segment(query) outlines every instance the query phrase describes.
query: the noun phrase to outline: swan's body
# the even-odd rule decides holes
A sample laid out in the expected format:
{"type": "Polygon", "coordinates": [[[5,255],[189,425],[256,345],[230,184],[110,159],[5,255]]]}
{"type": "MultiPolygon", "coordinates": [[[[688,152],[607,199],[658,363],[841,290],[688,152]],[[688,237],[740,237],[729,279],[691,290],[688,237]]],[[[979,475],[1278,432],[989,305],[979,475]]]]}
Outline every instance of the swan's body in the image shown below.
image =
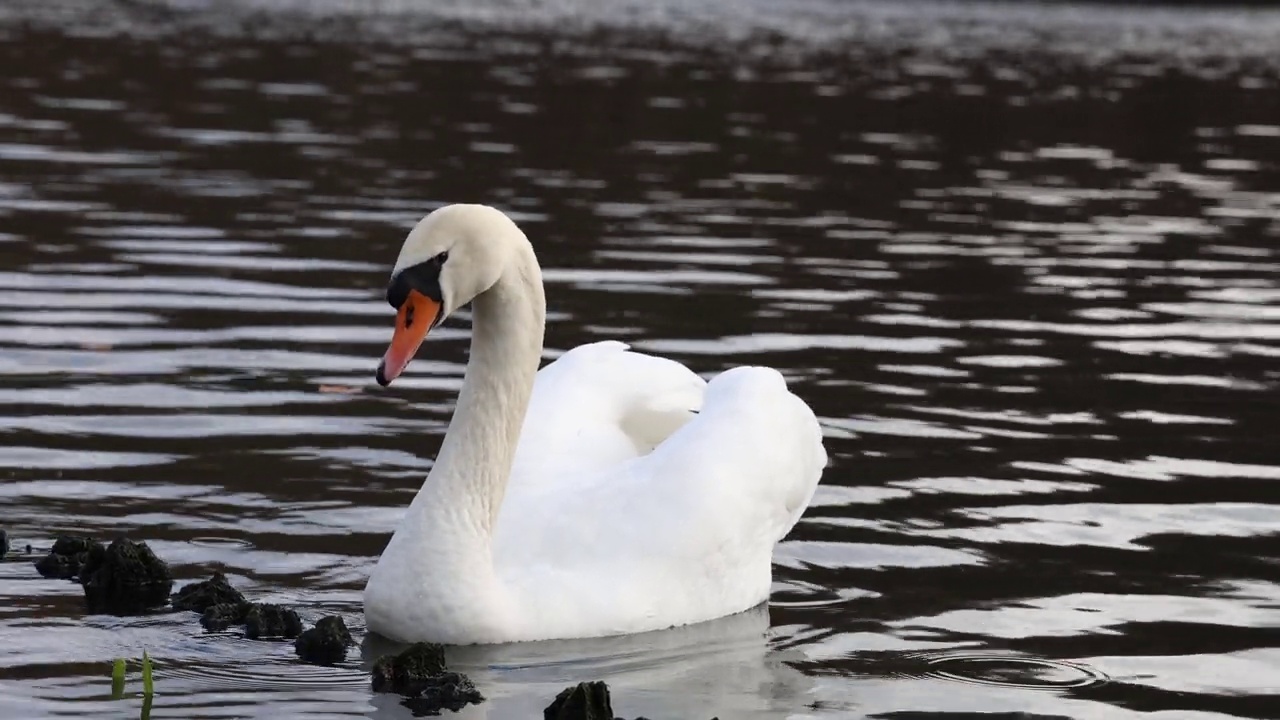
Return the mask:
{"type": "Polygon", "coordinates": [[[538,373],[545,313],[541,274],[529,242],[509,218],[488,207],[458,205],[439,209],[411,231],[394,272],[388,299],[401,308],[396,336],[378,375],[385,385],[402,369],[431,325],[467,301],[473,301],[473,340],[463,388],[437,461],[369,578],[364,597],[369,630],[396,640],[468,644],[600,636],[645,631],[698,622],[746,610],[769,598],[772,547],[795,525],[811,497],[827,460],[815,416],[773,369],[743,366],[706,382],[675,361],[630,352],[622,343],[606,342],[576,347],[538,373]]]}

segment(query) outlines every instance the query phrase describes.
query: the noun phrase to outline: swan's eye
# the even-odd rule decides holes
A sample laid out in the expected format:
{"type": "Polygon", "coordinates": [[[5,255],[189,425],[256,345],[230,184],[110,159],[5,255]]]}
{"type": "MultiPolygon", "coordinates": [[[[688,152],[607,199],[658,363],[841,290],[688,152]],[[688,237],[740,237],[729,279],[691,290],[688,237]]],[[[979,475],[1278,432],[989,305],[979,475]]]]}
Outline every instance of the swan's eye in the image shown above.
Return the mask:
{"type": "Polygon", "coordinates": [[[411,327],[414,321],[415,309],[414,305],[411,304],[406,308],[404,325],[406,329],[411,327]]]}
{"type": "Polygon", "coordinates": [[[441,266],[448,259],[449,255],[448,251],[444,251],[433,257],[432,260],[437,266],[441,266]]]}

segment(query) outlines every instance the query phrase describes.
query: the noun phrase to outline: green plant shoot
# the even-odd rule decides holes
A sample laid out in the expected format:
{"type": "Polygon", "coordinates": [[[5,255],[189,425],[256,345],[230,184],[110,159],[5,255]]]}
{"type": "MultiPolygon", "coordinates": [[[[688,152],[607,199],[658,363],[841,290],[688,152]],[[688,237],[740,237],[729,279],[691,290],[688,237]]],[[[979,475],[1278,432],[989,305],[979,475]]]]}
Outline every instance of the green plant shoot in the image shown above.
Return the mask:
{"type": "Polygon", "coordinates": [[[126,662],[123,658],[119,658],[114,661],[112,671],[112,699],[120,699],[123,695],[125,686],[126,670],[126,662]]]}
{"type": "Polygon", "coordinates": [[[143,693],[145,697],[151,697],[154,691],[153,682],[152,663],[146,651],[144,649],[142,660],[142,664],[141,668],[143,684],[143,693]]]}

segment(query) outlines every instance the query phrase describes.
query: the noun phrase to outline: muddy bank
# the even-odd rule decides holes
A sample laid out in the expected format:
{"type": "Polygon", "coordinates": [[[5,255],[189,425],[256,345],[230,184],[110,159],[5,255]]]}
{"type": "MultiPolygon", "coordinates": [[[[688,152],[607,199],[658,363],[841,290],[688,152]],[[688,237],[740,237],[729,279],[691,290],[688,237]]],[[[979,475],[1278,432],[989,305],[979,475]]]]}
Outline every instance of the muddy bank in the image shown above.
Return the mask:
{"type": "Polygon", "coordinates": [[[86,0],[13,0],[0,6],[0,27],[45,28],[97,37],[107,34],[159,38],[196,33],[214,37],[285,41],[328,42],[467,49],[473,46],[521,47],[524,39],[535,50],[547,46],[546,35],[577,53],[633,54],[660,48],[666,56],[715,56],[739,63],[800,63],[837,54],[859,58],[869,47],[945,60],[1005,53],[1051,53],[1092,62],[1136,56],[1161,56],[1187,64],[1226,57],[1259,59],[1274,67],[1277,17],[1242,7],[1135,8],[1133,3],[1095,4],[1083,13],[1071,3],[948,2],[944,0],[916,0],[908,4],[879,0],[783,0],[779,2],[749,2],[745,13],[740,1],[626,0],[604,3],[574,0],[520,4],[520,12],[511,12],[507,2],[482,0],[412,3],[399,0],[228,0],[216,3],[157,0],[146,2],[86,0]]]}

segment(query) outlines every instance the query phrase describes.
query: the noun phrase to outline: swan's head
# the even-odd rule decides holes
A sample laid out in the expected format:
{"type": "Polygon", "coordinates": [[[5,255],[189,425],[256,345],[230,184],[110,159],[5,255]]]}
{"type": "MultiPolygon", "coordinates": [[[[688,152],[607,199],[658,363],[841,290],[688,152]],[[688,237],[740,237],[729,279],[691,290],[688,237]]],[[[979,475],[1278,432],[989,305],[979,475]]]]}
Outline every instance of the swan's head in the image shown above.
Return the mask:
{"type": "Polygon", "coordinates": [[[488,206],[459,204],[441,207],[423,218],[408,234],[395,265],[386,294],[387,301],[398,311],[393,338],[377,371],[376,380],[386,386],[403,371],[430,330],[450,314],[493,286],[504,271],[509,244],[500,241],[507,235],[520,232],[509,218],[499,211],[488,206]]]}

